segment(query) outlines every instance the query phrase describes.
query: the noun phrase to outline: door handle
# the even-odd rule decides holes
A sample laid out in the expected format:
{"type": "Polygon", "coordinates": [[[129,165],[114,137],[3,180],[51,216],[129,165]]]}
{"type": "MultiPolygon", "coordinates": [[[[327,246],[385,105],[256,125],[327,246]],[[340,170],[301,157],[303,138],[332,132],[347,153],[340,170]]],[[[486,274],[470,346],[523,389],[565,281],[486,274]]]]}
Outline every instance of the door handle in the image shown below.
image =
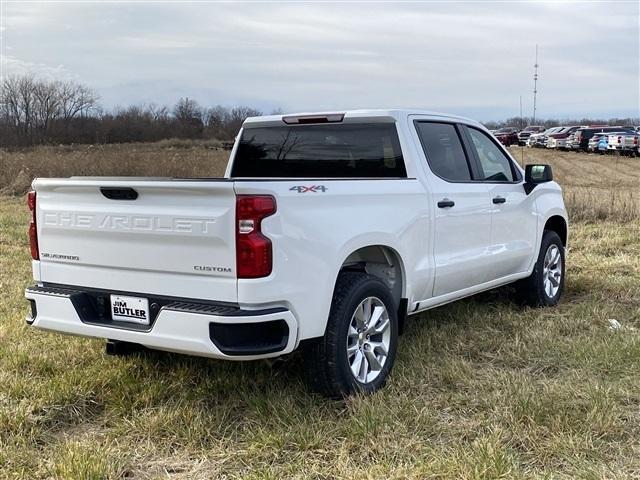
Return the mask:
{"type": "Polygon", "coordinates": [[[492,201],[494,204],[502,204],[506,202],[506,198],[499,196],[497,196],[493,198],[492,201]]]}
{"type": "Polygon", "coordinates": [[[437,203],[437,206],[440,208],[444,208],[453,207],[455,204],[455,202],[446,198],[437,203]]]}

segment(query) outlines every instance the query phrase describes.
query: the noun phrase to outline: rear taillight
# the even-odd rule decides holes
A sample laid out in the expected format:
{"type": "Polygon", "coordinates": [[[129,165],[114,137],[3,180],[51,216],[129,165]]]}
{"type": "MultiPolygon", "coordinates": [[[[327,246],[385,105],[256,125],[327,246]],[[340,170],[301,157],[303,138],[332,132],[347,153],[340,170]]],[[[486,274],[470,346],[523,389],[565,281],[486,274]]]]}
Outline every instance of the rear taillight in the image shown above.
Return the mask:
{"type": "Polygon", "coordinates": [[[31,213],[31,218],[29,226],[29,239],[30,245],[31,255],[34,260],[39,260],[39,254],[37,233],[36,216],[36,191],[30,191],[27,195],[27,201],[28,207],[31,213]]]}
{"type": "Polygon", "coordinates": [[[276,203],[274,197],[265,195],[238,195],[236,202],[236,262],[238,278],[258,278],[268,276],[272,270],[272,245],[270,240],[262,234],[261,227],[262,220],[276,212],[276,203]]]}
{"type": "Polygon", "coordinates": [[[617,142],[620,143],[621,143],[622,139],[622,137],[620,136],[617,137],[617,142]]]}
{"type": "Polygon", "coordinates": [[[638,138],[637,136],[633,138],[633,143],[634,145],[638,145],[638,138]]]}

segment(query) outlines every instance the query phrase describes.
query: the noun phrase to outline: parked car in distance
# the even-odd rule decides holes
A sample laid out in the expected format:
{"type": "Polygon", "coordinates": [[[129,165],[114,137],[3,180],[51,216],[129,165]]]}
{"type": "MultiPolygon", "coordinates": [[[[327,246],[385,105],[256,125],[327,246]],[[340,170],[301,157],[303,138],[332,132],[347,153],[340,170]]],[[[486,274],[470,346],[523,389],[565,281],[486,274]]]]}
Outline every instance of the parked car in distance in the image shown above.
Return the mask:
{"type": "Polygon", "coordinates": [[[571,126],[567,127],[563,127],[561,131],[549,135],[547,141],[546,148],[556,148],[561,150],[566,148],[566,144],[567,138],[581,127],[577,126],[571,126]]]}
{"type": "Polygon", "coordinates": [[[497,130],[494,135],[499,141],[501,143],[506,146],[510,146],[519,143],[518,136],[518,129],[514,127],[504,127],[497,130]]]}
{"type": "Polygon", "coordinates": [[[624,127],[620,126],[590,126],[579,128],[576,132],[576,139],[577,145],[576,149],[583,151],[588,151],[588,143],[590,138],[596,133],[614,133],[619,131],[623,131],[628,130],[624,127]]]}
{"type": "Polygon", "coordinates": [[[251,360],[282,356],[300,348],[311,388],[334,398],[381,389],[393,366],[405,317],[502,285],[513,284],[524,302],[534,306],[556,306],[564,289],[568,221],[560,186],[554,182],[549,165],[527,165],[524,170],[479,122],[455,116],[407,110],[360,110],[347,112],[276,115],[248,118],[237,135],[224,178],[165,178],[83,177],[36,179],[27,198],[31,217],[29,234],[34,284],[24,292],[32,307],[26,322],[35,328],[88,337],[106,338],[113,354],[140,344],[149,348],[229,360],[251,360]]]}
{"type": "Polygon", "coordinates": [[[528,139],[532,134],[539,133],[543,132],[546,129],[542,126],[527,126],[526,128],[517,134],[518,140],[518,144],[522,146],[525,145],[528,139]]]}
{"type": "Polygon", "coordinates": [[[591,152],[598,152],[602,153],[607,150],[608,140],[608,133],[599,132],[601,133],[596,133],[589,139],[587,151],[591,152]],[[603,143],[604,145],[604,149],[600,148],[603,143]]]}
{"type": "Polygon", "coordinates": [[[599,136],[597,144],[597,152],[601,154],[601,155],[607,153],[608,149],[608,135],[606,134],[598,134],[599,136]]]}
{"type": "Polygon", "coordinates": [[[578,146],[578,144],[576,140],[576,132],[573,132],[566,138],[565,143],[565,149],[570,150],[576,150],[578,146]]]}
{"type": "Polygon", "coordinates": [[[531,134],[527,140],[527,146],[532,147],[545,147],[547,140],[549,134],[560,132],[564,127],[558,126],[556,127],[552,127],[548,129],[543,132],[531,134]]]}
{"type": "Polygon", "coordinates": [[[615,132],[607,135],[607,150],[616,153],[627,155],[634,156],[638,153],[639,133],[626,130],[628,131],[615,132]]]}

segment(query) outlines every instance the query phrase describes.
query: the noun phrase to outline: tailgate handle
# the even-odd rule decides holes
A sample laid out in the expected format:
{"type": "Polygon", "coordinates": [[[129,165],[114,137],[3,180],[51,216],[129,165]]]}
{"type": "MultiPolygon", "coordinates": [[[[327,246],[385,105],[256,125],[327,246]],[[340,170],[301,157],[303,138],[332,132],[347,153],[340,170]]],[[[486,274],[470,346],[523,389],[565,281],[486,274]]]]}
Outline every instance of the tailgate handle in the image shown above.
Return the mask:
{"type": "Polygon", "coordinates": [[[101,193],[107,198],[113,200],[136,200],[138,197],[138,192],[132,188],[126,187],[100,187],[101,193]]]}

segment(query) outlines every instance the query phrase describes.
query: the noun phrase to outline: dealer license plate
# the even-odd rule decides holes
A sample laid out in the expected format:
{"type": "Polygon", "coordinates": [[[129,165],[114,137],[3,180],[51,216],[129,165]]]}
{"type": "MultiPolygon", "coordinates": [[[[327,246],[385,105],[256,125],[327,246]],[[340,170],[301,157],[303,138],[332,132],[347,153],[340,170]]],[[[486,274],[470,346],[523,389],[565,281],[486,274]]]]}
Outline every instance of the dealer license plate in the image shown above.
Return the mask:
{"type": "Polygon", "coordinates": [[[113,320],[128,322],[146,325],[150,324],[148,299],[144,298],[114,295],[111,295],[111,312],[113,320]]]}

